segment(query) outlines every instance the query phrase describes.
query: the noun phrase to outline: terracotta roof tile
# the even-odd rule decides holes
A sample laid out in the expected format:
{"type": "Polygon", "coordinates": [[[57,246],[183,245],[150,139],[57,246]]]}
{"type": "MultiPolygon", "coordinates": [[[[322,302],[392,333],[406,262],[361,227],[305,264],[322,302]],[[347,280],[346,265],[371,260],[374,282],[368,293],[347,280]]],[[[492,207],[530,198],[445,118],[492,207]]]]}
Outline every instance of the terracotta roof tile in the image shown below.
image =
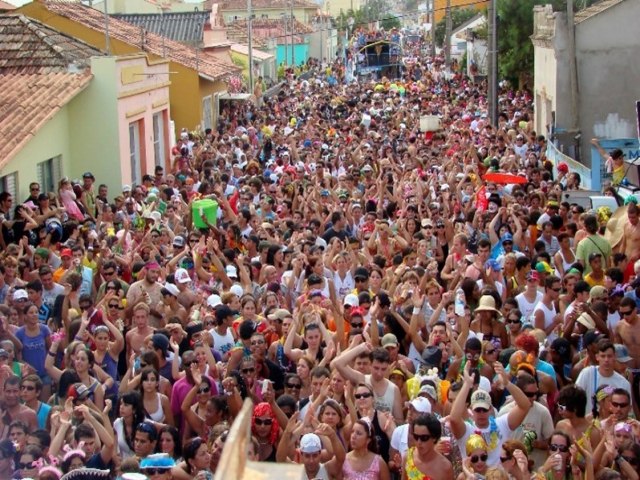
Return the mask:
{"type": "MultiPolygon", "coordinates": [[[[274,39],[279,43],[284,43],[284,38],[289,27],[285,27],[285,19],[254,19],[252,23],[253,40],[256,47],[263,47],[268,39],[274,39]]],[[[227,24],[227,35],[229,39],[239,43],[246,44],[248,31],[246,19],[241,19],[227,24]]],[[[313,29],[309,26],[295,19],[295,25],[294,29],[297,35],[313,33],[313,29]]],[[[301,43],[302,39],[296,35],[296,42],[301,43]]]]}
{"type": "Polygon", "coordinates": [[[0,0],[0,10],[5,11],[13,10],[17,8],[17,7],[5,1],[0,0]]]}
{"type": "Polygon", "coordinates": [[[66,71],[70,64],[74,64],[79,68],[88,66],[90,57],[102,55],[100,51],[81,41],[66,35],[50,27],[23,15],[11,14],[0,14],[0,72],[10,71],[14,73],[45,73],[59,71],[66,71]]]}
{"type": "Polygon", "coordinates": [[[584,9],[577,11],[574,16],[574,20],[576,24],[578,24],[595,16],[621,3],[626,0],[603,0],[584,9]]]}
{"type": "MultiPolygon", "coordinates": [[[[291,8],[292,4],[291,0],[252,0],[252,9],[265,9],[269,8],[276,9],[286,9],[287,11],[291,8]]],[[[247,0],[227,0],[219,3],[219,11],[232,10],[247,10],[247,0]]],[[[307,0],[293,0],[293,8],[317,9],[319,8],[317,4],[307,0]]]]}
{"type": "Polygon", "coordinates": [[[35,74],[9,73],[0,75],[0,170],[4,167],[23,146],[36,135],[39,129],[49,120],[66,104],[86,87],[94,76],[87,72],[79,74],[58,72],[59,73],[39,73],[35,74]]]}
{"type": "MultiPolygon", "coordinates": [[[[240,73],[241,69],[233,64],[230,59],[227,63],[209,54],[184,45],[151,32],[146,32],[141,36],[141,28],[119,19],[111,18],[109,24],[110,37],[138,47],[144,42],[144,51],[151,53],[161,58],[165,58],[197,71],[202,75],[217,80],[222,80],[231,75],[240,73]]],[[[43,0],[44,4],[49,11],[65,17],[100,32],[104,32],[104,13],[84,5],[78,2],[71,2],[51,0],[43,0]]]]}

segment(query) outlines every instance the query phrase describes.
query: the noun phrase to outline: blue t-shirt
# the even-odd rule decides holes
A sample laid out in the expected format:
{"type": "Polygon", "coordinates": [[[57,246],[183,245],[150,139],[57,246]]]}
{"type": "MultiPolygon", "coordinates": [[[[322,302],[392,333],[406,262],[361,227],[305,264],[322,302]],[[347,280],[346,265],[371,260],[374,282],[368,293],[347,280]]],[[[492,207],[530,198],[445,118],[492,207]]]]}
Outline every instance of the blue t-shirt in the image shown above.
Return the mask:
{"type": "Polygon", "coordinates": [[[16,337],[22,342],[23,346],[22,352],[23,360],[35,369],[38,375],[41,377],[47,376],[45,368],[45,361],[47,353],[45,340],[51,335],[50,329],[45,325],[39,323],[39,333],[36,337],[27,336],[25,326],[19,328],[16,332],[16,337]]]}

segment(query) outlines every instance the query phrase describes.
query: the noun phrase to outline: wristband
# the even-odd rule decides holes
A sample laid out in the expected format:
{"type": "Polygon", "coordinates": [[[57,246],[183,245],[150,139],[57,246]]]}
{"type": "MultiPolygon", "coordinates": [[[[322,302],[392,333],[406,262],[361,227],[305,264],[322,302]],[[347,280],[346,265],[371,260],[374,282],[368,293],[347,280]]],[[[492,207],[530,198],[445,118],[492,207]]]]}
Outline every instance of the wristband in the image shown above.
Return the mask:
{"type": "Polygon", "coordinates": [[[421,308],[419,307],[414,307],[412,313],[414,315],[416,315],[420,314],[421,310],[421,308]]]}
{"type": "Polygon", "coordinates": [[[52,357],[55,357],[56,355],[56,353],[55,352],[47,351],[47,354],[52,357]]]}

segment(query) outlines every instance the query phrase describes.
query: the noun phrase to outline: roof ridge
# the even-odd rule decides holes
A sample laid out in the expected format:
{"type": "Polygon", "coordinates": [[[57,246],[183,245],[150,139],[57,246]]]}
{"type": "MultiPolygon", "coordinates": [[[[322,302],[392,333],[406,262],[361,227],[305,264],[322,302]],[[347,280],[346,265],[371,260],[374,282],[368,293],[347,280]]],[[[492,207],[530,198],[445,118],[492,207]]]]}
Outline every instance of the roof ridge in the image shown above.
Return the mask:
{"type": "MultiPolygon", "coordinates": [[[[239,72],[240,68],[236,66],[229,60],[228,62],[207,53],[144,29],[144,50],[160,57],[170,59],[189,68],[197,70],[204,75],[212,76],[218,79],[239,72]],[[206,71],[200,67],[209,66],[206,71]]],[[[46,0],[39,0],[52,12],[83,24],[94,31],[99,29],[96,25],[96,11],[102,18],[103,13],[93,8],[76,1],[46,0]]],[[[139,28],[135,25],[122,19],[111,17],[110,26],[111,37],[139,48],[141,38],[138,32],[139,28]]]]}

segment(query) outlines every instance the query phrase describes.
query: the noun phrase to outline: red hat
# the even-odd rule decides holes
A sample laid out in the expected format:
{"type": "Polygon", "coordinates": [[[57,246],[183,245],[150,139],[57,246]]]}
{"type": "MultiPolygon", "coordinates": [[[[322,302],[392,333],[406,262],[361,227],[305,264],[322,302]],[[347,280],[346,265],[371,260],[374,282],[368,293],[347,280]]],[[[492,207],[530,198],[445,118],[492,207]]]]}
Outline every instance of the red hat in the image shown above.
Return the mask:
{"type": "Polygon", "coordinates": [[[72,257],[72,253],[71,249],[67,248],[66,248],[62,250],[60,255],[61,257],[61,258],[66,256],[68,257],[72,257]]]}
{"type": "Polygon", "coordinates": [[[560,172],[564,173],[568,173],[568,165],[564,162],[562,162],[558,164],[557,169],[560,172]]]}

